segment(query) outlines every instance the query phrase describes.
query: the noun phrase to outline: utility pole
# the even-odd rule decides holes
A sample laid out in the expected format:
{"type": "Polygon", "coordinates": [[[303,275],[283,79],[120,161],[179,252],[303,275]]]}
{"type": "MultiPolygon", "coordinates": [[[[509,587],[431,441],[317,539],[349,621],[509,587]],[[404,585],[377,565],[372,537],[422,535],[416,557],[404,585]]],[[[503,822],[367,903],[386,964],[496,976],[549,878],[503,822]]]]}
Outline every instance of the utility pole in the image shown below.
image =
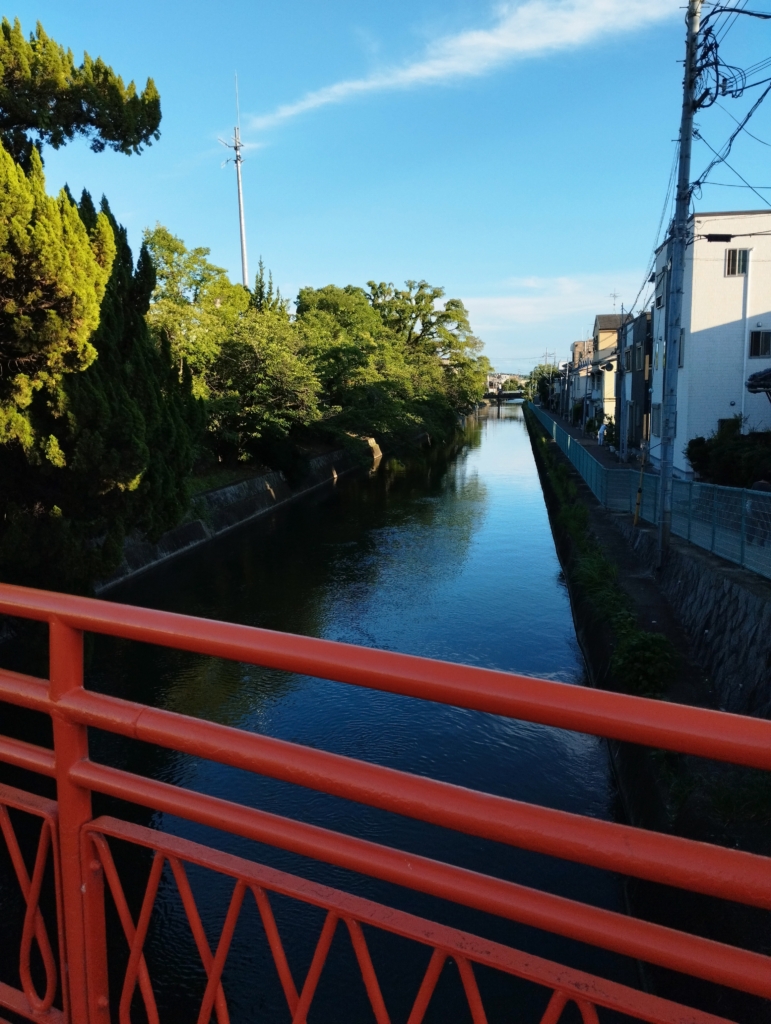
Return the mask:
{"type": "Polygon", "coordinates": [[[620,461],[626,463],[628,455],[628,406],[626,394],[626,357],[627,325],[625,320],[623,303],[621,309],[622,322],[619,331],[619,342],[617,348],[617,384],[619,392],[618,448],[620,461]]]}
{"type": "Polygon", "coordinates": [[[688,0],[687,27],[680,134],[679,164],[674,222],[668,243],[668,293],[666,311],[661,440],[660,447],[660,474],[657,564],[661,568],[669,543],[671,530],[674,441],[676,426],[678,369],[681,340],[687,223],[691,192],[690,184],[693,120],[697,102],[695,91],[697,76],[697,56],[702,0],[688,0]]]}
{"type": "Polygon", "coordinates": [[[228,143],[221,139],[219,140],[226,148],[235,150],[233,160],[236,168],[241,250],[242,274],[242,282],[244,287],[249,288],[249,281],[245,224],[243,198],[241,166],[243,162],[242,152],[243,146],[240,137],[240,115],[237,74],[235,80],[237,116],[237,124],[234,130],[234,136],[232,142],[228,143]]]}

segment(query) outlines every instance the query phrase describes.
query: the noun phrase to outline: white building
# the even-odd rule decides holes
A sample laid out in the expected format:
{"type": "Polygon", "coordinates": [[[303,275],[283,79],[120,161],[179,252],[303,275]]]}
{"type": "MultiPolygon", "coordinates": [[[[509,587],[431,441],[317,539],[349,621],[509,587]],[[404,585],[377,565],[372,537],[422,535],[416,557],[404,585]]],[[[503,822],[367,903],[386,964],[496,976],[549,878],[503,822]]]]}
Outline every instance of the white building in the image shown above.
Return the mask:
{"type": "MultiPolygon", "coordinates": [[[[675,474],[686,478],[693,474],[684,452],[687,441],[698,436],[708,437],[717,430],[719,421],[740,414],[745,418],[744,430],[771,430],[771,404],[764,394],[750,395],[744,384],[751,373],[771,367],[771,210],[718,213],[697,213],[689,219],[689,240],[686,256],[674,455],[675,474]]],[[[668,273],[666,244],[657,253],[653,318],[653,352],[650,456],[654,465],[659,462],[668,273]]]]}
{"type": "Polygon", "coordinates": [[[487,374],[487,389],[488,393],[494,393],[500,389],[510,380],[515,378],[518,379],[517,375],[495,372],[493,371],[487,374]]]}

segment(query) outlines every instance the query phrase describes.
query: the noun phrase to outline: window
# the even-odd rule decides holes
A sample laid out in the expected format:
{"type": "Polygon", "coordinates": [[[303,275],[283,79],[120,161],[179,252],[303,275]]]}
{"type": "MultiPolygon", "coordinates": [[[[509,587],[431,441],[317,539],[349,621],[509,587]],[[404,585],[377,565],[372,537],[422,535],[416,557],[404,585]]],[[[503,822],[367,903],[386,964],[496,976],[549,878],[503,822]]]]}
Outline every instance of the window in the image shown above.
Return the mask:
{"type": "Polygon", "coordinates": [[[660,403],[658,404],[653,404],[651,408],[651,433],[655,436],[660,436],[661,432],[661,415],[662,407],[660,403]]]}
{"type": "Polygon", "coordinates": [[[771,331],[752,331],[750,335],[750,357],[756,358],[760,357],[771,358],[771,331]]]}
{"type": "Polygon", "coordinates": [[[624,355],[624,368],[626,372],[631,371],[632,367],[632,358],[631,360],[632,353],[630,348],[625,348],[624,355]]]}
{"type": "Polygon", "coordinates": [[[657,295],[656,298],[656,307],[657,309],[662,308],[663,304],[663,295],[657,295]]]}
{"type": "Polygon", "coordinates": [[[745,249],[726,249],[726,276],[735,276],[744,275],[747,273],[748,257],[749,250],[745,249]]]}
{"type": "Polygon", "coordinates": [[[635,368],[637,371],[642,370],[643,366],[643,351],[642,344],[637,344],[635,348],[635,368]]]}
{"type": "Polygon", "coordinates": [[[680,341],[678,355],[678,367],[681,368],[684,366],[684,350],[685,334],[684,329],[681,328],[680,333],[680,341]]]}

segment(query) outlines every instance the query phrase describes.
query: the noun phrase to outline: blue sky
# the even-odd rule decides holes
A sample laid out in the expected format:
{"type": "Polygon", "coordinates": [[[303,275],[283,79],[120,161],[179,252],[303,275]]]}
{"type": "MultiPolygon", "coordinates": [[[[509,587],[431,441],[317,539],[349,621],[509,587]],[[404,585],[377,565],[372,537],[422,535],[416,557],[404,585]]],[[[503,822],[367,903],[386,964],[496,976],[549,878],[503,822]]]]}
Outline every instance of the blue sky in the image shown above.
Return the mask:
{"type": "MultiPolygon", "coordinates": [[[[234,170],[217,138],[233,134],[235,70],[239,74],[247,231],[251,273],[261,253],[285,296],[295,296],[299,286],[424,279],[463,299],[497,369],[527,371],[547,350],[564,359],[571,341],[586,335],[595,315],[634,301],[649,259],[667,188],[679,118],[684,22],[679,0],[531,0],[496,3],[467,0],[391,0],[386,4],[361,0],[187,1],[21,0],[6,15],[19,17],[26,32],[40,19],[49,34],[76,53],[100,55],[127,79],[155,78],[163,104],[162,138],[140,157],[91,153],[83,142],[45,155],[49,189],[87,187],[97,198],[104,192],[137,248],[143,227],[161,222],[191,245],[209,246],[212,260],[241,279],[234,170]]],[[[771,51],[771,26],[744,18],[726,35],[722,53],[731,64],[751,65],[771,51]]],[[[758,89],[698,115],[703,135],[718,149],[734,124],[757,96],[758,89]]],[[[737,141],[729,162],[752,184],[771,185],[767,146],[745,136],[737,141]]],[[[762,202],[745,188],[706,186],[697,209],[757,209],[762,202]]],[[[751,131],[771,143],[771,97],[752,119],[751,131]]],[[[693,170],[700,171],[711,155],[697,142],[693,170]]],[[[713,180],[741,184],[727,168],[717,168],[713,180]]],[[[771,0],[756,0],[755,9],[771,10],[771,0]]]]}

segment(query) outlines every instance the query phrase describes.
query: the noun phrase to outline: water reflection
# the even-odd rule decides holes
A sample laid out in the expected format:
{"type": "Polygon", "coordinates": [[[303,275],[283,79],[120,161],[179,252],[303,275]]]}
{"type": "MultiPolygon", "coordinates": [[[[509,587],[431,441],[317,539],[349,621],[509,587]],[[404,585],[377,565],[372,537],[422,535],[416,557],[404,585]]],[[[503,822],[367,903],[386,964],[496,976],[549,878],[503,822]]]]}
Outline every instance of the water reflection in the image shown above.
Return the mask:
{"type": "MultiPolygon", "coordinates": [[[[255,522],[111,593],[114,600],[580,683],[584,672],[530,446],[519,409],[514,406],[472,419],[458,446],[384,459],[376,474],[348,480],[255,522]]],[[[88,685],[120,696],[480,789],[601,818],[612,816],[614,798],[605,745],[595,738],[263,669],[99,637],[89,655],[88,685]]],[[[251,805],[615,909],[622,907],[618,880],[601,872],[486,842],[206,762],[97,736],[92,746],[99,759],[251,805]]],[[[217,838],[229,850],[555,958],[634,984],[634,971],[619,958],[349,873],[233,837],[217,838]]],[[[225,976],[234,1024],[255,1020],[281,1021],[286,1018],[256,917],[248,911],[237,931],[225,976]]],[[[191,1009],[202,979],[172,883],[164,880],[163,908],[151,934],[151,954],[159,979],[158,997],[174,1021],[191,1009]]],[[[343,941],[323,977],[315,1021],[368,1020],[365,997],[351,988],[350,955],[343,941]],[[347,1000],[351,1012],[340,1016],[340,1000],[347,1000]]],[[[418,987],[426,956],[381,937],[373,940],[373,955],[381,976],[399,955],[396,981],[384,979],[384,993],[393,1014],[418,987]]],[[[510,1019],[513,1001],[524,1021],[543,1011],[545,995],[510,979],[482,975],[492,1021],[510,1019]]],[[[279,903],[277,912],[299,977],[308,966],[319,925],[296,906],[279,903]]],[[[228,885],[193,873],[202,914],[213,936],[223,921],[228,885]]],[[[465,1020],[454,981],[442,981],[427,1021],[465,1020]]],[[[207,830],[170,817],[157,818],[156,825],[203,842],[213,841],[207,830]]]]}

